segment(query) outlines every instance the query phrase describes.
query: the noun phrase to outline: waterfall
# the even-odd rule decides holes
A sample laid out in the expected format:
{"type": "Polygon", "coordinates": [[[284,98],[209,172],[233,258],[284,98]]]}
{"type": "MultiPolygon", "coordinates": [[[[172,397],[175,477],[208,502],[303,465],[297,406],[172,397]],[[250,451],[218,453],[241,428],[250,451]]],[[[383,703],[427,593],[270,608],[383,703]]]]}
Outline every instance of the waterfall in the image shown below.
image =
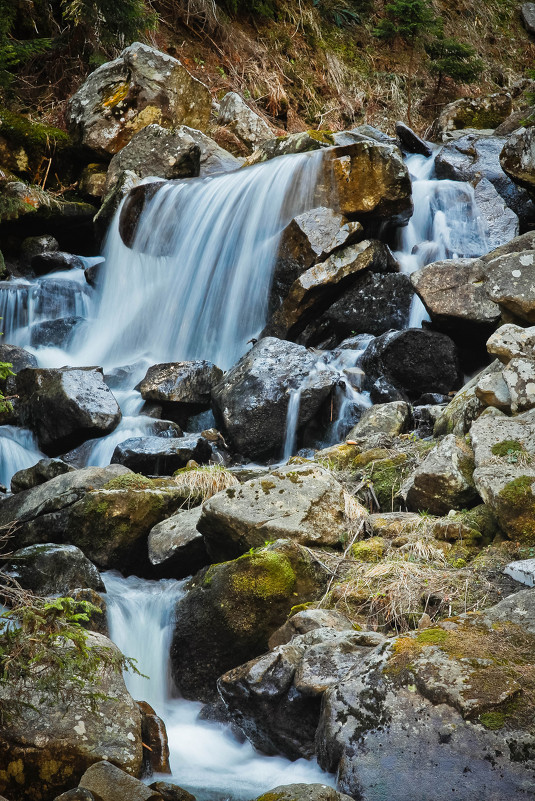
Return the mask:
{"type": "Polygon", "coordinates": [[[45,456],[40,451],[33,433],[26,429],[4,424],[0,429],[0,483],[9,489],[11,479],[15,472],[32,466],[45,456]]]}
{"type": "Polygon", "coordinates": [[[140,579],[134,576],[123,578],[117,573],[103,573],[107,594],[108,623],[111,637],[125,655],[136,658],[138,670],[149,678],[127,673],[124,678],[134,699],[148,701],[164,721],[168,732],[172,778],[162,777],[178,784],[194,794],[199,801],[217,801],[221,799],[249,800],[281,784],[320,782],[334,787],[334,778],[320,770],[316,762],[302,759],[292,762],[282,757],[270,757],[260,754],[247,742],[238,741],[226,726],[198,720],[201,704],[171,697],[168,663],[175,606],[184,591],[185,581],[164,580],[159,582],[140,579]]]}

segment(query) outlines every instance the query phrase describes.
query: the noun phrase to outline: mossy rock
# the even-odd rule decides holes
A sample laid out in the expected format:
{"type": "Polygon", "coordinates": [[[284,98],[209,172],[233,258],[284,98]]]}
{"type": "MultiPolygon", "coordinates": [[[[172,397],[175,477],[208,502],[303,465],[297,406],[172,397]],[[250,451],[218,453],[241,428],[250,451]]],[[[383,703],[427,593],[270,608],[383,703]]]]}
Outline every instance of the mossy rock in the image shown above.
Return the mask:
{"type": "Polygon", "coordinates": [[[501,526],[509,538],[526,545],[535,545],[535,475],[521,475],[506,483],[492,503],[501,526]]]}
{"type": "Polygon", "coordinates": [[[49,172],[49,180],[53,180],[54,172],[63,171],[70,168],[67,162],[71,159],[77,160],[76,150],[68,133],[56,127],[32,121],[27,117],[4,108],[0,108],[0,162],[16,173],[33,177],[39,172],[40,177],[44,177],[44,172],[49,158],[53,160],[49,172]]]}
{"type": "Polygon", "coordinates": [[[407,454],[400,453],[392,457],[377,460],[369,463],[365,475],[371,483],[381,511],[392,511],[395,507],[395,499],[405,479],[409,473],[411,468],[411,462],[407,454]]]}
{"type": "Polygon", "coordinates": [[[353,559],[363,562],[379,562],[385,553],[386,541],[381,537],[371,537],[371,538],[355,543],[351,548],[351,555],[353,559]]]}
{"type": "Polygon", "coordinates": [[[176,624],[171,652],[173,677],[183,697],[207,701],[215,699],[217,678],[228,670],[243,663],[267,650],[269,636],[285,622],[293,607],[318,599],[327,579],[319,565],[313,561],[308,550],[289,540],[280,540],[273,544],[253,551],[231,561],[213,565],[193,578],[188,594],[177,604],[176,624]]]}

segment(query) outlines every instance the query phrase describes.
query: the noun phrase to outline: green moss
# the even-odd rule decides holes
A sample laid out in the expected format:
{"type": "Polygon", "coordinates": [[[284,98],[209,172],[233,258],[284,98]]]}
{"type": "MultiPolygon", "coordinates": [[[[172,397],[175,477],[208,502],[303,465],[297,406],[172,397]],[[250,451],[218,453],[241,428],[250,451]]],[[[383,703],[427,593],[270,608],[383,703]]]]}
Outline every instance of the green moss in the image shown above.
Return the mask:
{"type": "Polygon", "coordinates": [[[239,558],[236,563],[242,561],[247,563],[242,565],[243,569],[231,577],[232,589],[236,592],[259,597],[266,600],[273,596],[282,596],[291,595],[296,582],[296,575],[288,558],[279,553],[267,551],[259,551],[239,558]]]}
{"type": "Polygon", "coordinates": [[[263,492],[268,495],[270,490],[275,488],[276,486],[277,485],[273,482],[268,480],[263,480],[260,482],[263,492]]]}
{"type": "Polygon", "coordinates": [[[134,474],[130,473],[117,476],[110,480],[103,488],[105,490],[133,489],[149,489],[153,486],[151,480],[140,474],[134,474]]]}
{"type": "Polygon", "coordinates": [[[525,545],[535,544],[535,497],[532,488],[535,483],[535,477],[523,475],[516,478],[506,484],[499,494],[498,499],[497,514],[501,526],[510,538],[518,541],[525,545]]]}
{"type": "Polygon", "coordinates": [[[525,450],[522,444],[515,440],[505,440],[494,445],[491,450],[493,455],[501,457],[506,457],[512,454],[522,454],[525,450]]]}
{"type": "Polygon", "coordinates": [[[382,537],[373,537],[356,543],[351,548],[351,552],[352,558],[362,562],[379,562],[385,552],[386,542],[382,537]]]}
{"type": "Polygon", "coordinates": [[[441,628],[428,628],[430,629],[425,629],[416,635],[416,641],[422,645],[435,645],[440,646],[447,642],[448,636],[448,632],[441,628]]]}
{"type": "Polygon", "coordinates": [[[335,143],[333,133],[332,131],[324,130],[313,130],[311,129],[307,131],[308,136],[315,141],[328,145],[334,145],[335,143]]]}
{"type": "Polygon", "coordinates": [[[369,478],[373,485],[374,491],[382,511],[389,511],[393,509],[393,501],[410,469],[409,459],[406,454],[399,454],[394,457],[373,462],[368,471],[369,478]]]}
{"type": "Polygon", "coordinates": [[[491,711],[483,714],[479,716],[479,720],[487,729],[496,730],[503,728],[505,724],[506,720],[506,716],[504,712],[496,711],[491,711]]]}
{"type": "Polygon", "coordinates": [[[33,122],[26,117],[0,107],[1,135],[12,145],[22,146],[29,156],[34,157],[49,153],[56,149],[71,145],[71,140],[68,134],[61,129],[39,123],[33,122]]]}

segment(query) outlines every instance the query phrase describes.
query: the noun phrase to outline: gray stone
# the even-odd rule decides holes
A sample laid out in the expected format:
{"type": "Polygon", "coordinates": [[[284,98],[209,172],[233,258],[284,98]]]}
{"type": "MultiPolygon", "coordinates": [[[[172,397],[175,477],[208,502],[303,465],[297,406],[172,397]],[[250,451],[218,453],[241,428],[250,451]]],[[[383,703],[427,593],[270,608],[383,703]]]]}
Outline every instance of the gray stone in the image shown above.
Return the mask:
{"type": "Polygon", "coordinates": [[[54,801],[95,801],[93,794],[87,789],[78,787],[61,794],[54,799],[54,801]]]}
{"type": "Polygon", "coordinates": [[[504,255],[487,262],[485,271],[487,276],[486,290],[489,298],[521,319],[531,323],[535,322],[535,249],[504,255]]]}
{"type": "Polygon", "coordinates": [[[406,152],[418,154],[428,157],[432,155],[432,148],[416,134],[411,128],[401,121],[397,121],[395,126],[396,134],[400,141],[402,147],[406,152]]]}
{"type": "Polygon", "coordinates": [[[273,131],[263,118],[253,111],[236,92],[229,92],[223,98],[220,103],[217,120],[219,124],[224,125],[236,135],[250,150],[254,150],[263,142],[273,138],[273,131]]]}
{"type": "Polygon", "coordinates": [[[244,159],[237,158],[226,150],[218,145],[215,141],[200,131],[186,126],[181,126],[177,129],[189,135],[200,150],[200,177],[205,177],[214,174],[220,174],[234,171],[240,168],[244,159]]]}
{"type": "Polygon", "coordinates": [[[34,347],[44,346],[49,347],[65,348],[68,344],[70,339],[74,333],[76,326],[83,321],[83,318],[78,316],[71,316],[52,320],[48,320],[32,325],[30,331],[30,344],[34,347]]]}
{"type": "Polygon", "coordinates": [[[504,381],[507,386],[510,396],[510,407],[513,414],[517,414],[529,410],[535,406],[535,358],[519,357],[513,357],[503,369],[502,374],[504,381]]]}
{"type": "Polygon", "coordinates": [[[353,624],[348,618],[336,610],[314,608],[300,611],[290,617],[288,621],[271,636],[268,643],[269,649],[272,650],[278,646],[290,642],[293,638],[298,636],[320,628],[329,628],[338,631],[342,631],[353,630],[353,624]]]}
{"type": "Polygon", "coordinates": [[[294,540],[303,545],[339,547],[347,528],[343,488],[328,471],[314,464],[279,467],[264,478],[251,480],[237,487],[232,487],[213,496],[204,503],[197,527],[204,537],[208,553],[213,563],[237,557],[253,548],[261,546],[266,541],[282,538],[294,540]]]}
{"type": "Polygon", "coordinates": [[[208,462],[212,454],[212,450],[208,441],[199,435],[195,434],[177,438],[153,436],[129,438],[117,445],[112,456],[111,463],[123,465],[134,471],[147,475],[170,475],[175,471],[186,466],[189,461],[193,460],[200,464],[208,462]]]}
{"type": "Polygon", "coordinates": [[[223,378],[223,371],[210,362],[200,360],[171,363],[158,364],[149,368],[144,378],[138,386],[141,395],[144,400],[168,403],[210,405],[211,389],[223,378]]]}
{"type": "Polygon", "coordinates": [[[435,136],[439,137],[444,133],[464,128],[489,129],[495,128],[508,117],[512,110],[512,96],[508,93],[497,93],[488,96],[475,98],[463,98],[445,106],[433,126],[435,136]]]}
{"type": "Polygon", "coordinates": [[[381,404],[376,404],[364,412],[356,426],[353,427],[345,439],[352,440],[364,439],[379,433],[394,437],[406,431],[409,425],[411,418],[411,410],[410,405],[402,401],[397,401],[389,403],[381,404]]]}
{"type": "Polygon", "coordinates": [[[509,563],[504,569],[504,573],[512,578],[516,581],[529,587],[535,587],[535,559],[527,559],[509,563]]]}
{"type": "Polygon", "coordinates": [[[526,589],[509,596],[504,599],[489,609],[485,610],[485,617],[493,621],[508,621],[517,624],[532,634],[535,634],[535,592],[531,589],[526,589]]]}
{"type": "Polygon", "coordinates": [[[150,532],[148,540],[148,550],[149,560],[158,574],[176,578],[180,578],[191,575],[209,562],[203,537],[197,529],[197,525],[201,512],[201,506],[187,510],[181,511],[158,523],[150,532]]]}
{"type": "Polygon", "coordinates": [[[502,372],[483,375],[478,381],[475,390],[476,395],[484,405],[493,407],[501,410],[505,412],[510,412],[511,408],[511,394],[502,372]]]}
{"type": "Polygon", "coordinates": [[[101,436],[112,431],[122,418],[117,402],[103,380],[102,370],[98,368],[63,368],[59,369],[27,368],[18,373],[16,384],[20,400],[20,420],[35,432],[40,448],[49,455],[54,456],[78,445],[88,439],[101,436]]]}
{"type": "Polygon", "coordinates": [[[39,276],[58,271],[64,271],[74,269],[83,269],[85,265],[83,259],[76,255],[70,253],[57,251],[36,254],[31,259],[31,268],[34,274],[39,276]]]}
{"type": "Polygon", "coordinates": [[[521,16],[523,24],[526,29],[530,34],[535,35],[535,3],[523,3],[521,7],[521,16]]]}
{"type": "Polygon", "coordinates": [[[16,374],[25,368],[30,367],[37,367],[37,361],[36,357],[20,347],[9,344],[0,344],[0,361],[5,362],[12,365],[12,370],[15,375],[11,376],[4,380],[0,380],[0,390],[6,395],[16,394],[16,374]]]}
{"type": "Polygon", "coordinates": [[[158,792],[150,788],[133,776],[129,775],[118,767],[107,761],[102,761],[91,765],[85,772],[80,780],[80,786],[90,790],[100,801],[117,801],[118,797],[130,801],[160,801],[161,797],[158,792]]]}
{"type": "Polygon", "coordinates": [[[202,131],[207,127],[211,109],[211,95],[207,87],[190,75],[178,60],[147,45],[135,42],[124,50],[116,60],[105,63],[91,74],[68,102],[67,119],[73,134],[79,142],[104,156],[116,153],[141,129],[154,122],[170,129],[183,124],[202,131]]]}
{"type": "Polygon", "coordinates": [[[501,373],[501,363],[496,360],[473,377],[454,397],[439,416],[434,427],[434,436],[438,437],[452,433],[458,436],[463,436],[469,432],[472,423],[481,413],[485,407],[481,400],[477,397],[476,390],[478,383],[486,376],[501,373]]]}
{"type": "Polygon", "coordinates": [[[158,792],[164,801],[197,801],[193,795],[177,785],[162,781],[157,781],[150,784],[150,788],[158,792]]]}
{"type": "Polygon", "coordinates": [[[506,324],[497,329],[491,336],[487,342],[487,348],[488,352],[496,356],[502,363],[506,364],[512,359],[516,357],[531,357],[535,352],[535,327],[524,328],[514,324],[506,324]]]}
{"type": "Polygon", "coordinates": [[[92,589],[99,592],[104,592],[105,588],[97,568],[87,559],[79,548],[71,545],[59,545],[49,543],[45,544],[32,545],[12,553],[1,569],[8,575],[16,579],[20,586],[40,596],[70,596],[75,589],[92,589]]]}
{"type": "Polygon", "coordinates": [[[519,234],[519,219],[516,213],[508,206],[495,187],[487,178],[481,178],[475,185],[474,194],[480,219],[484,227],[488,250],[493,250],[509,241],[519,234]]]}
{"type": "Polygon", "coordinates": [[[45,234],[44,235],[27,237],[22,242],[20,250],[20,266],[23,273],[31,267],[31,261],[34,256],[45,253],[51,253],[59,250],[59,243],[53,236],[45,234]]]}
{"type": "Polygon", "coordinates": [[[335,377],[326,370],[315,371],[316,357],[301,346],[269,337],[260,340],[223,378],[212,392],[214,411],[222,432],[238,452],[255,459],[280,454],[284,445],[287,413],[291,391],[301,390],[297,424],[298,430],[314,416],[331,391],[335,377]]]}

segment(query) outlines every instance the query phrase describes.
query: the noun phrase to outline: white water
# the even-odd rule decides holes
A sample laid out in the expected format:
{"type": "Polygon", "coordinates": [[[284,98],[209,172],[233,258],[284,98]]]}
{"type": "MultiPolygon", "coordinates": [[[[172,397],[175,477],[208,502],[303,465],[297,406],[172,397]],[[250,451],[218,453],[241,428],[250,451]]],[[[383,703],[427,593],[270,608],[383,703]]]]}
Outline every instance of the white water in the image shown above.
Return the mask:
{"type": "Polygon", "coordinates": [[[240,742],[223,725],[197,720],[201,705],[172,697],[168,666],[168,658],[175,604],[182,594],[185,581],[148,581],[132,576],[126,579],[112,572],[103,575],[107,591],[108,619],[111,638],[125,654],[136,659],[138,668],[150,680],[128,673],[125,678],[129,690],[135,699],[148,701],[165,722],[169,739],[172,779],[165,777],[190,791],[201,801],[212,799],[251,799],[281,784],[318,782],[334,785],[333,777],[322,772],[315,762],[303,760],[291,762],[281,757],[268,757],[259,753],[247,742],[240,742]]]}
{"type": "Polygon", "coordinates": [[[9,489],[11,479],[15,472],[32,466],[45,456],[39,450],[33,433],[29,430],[9,425],[0,426],[0,483],[9,489]]]}

